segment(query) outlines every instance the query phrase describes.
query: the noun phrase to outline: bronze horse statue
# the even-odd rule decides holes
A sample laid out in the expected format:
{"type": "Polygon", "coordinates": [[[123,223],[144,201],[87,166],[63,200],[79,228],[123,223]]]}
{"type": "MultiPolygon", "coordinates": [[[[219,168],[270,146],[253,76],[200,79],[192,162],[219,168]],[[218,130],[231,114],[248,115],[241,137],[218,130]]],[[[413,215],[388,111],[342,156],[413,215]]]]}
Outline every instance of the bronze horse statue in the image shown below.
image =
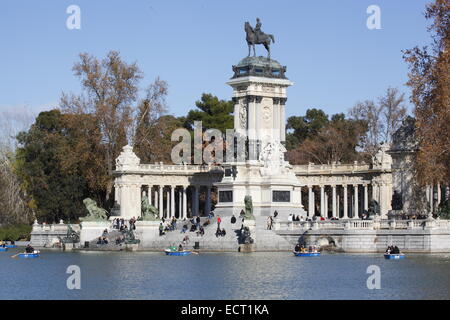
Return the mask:
{"type": "Polygon", "coordinates": [[[249,57],[251,51],[250,47],[253,46],[254,57],[255,56],[256,56],[255,48],[255,44],[263,44],[266,49],[268,52],[268,57],[270,60],[270,46],[271,42],[275,43],[274,36],[271,34],[266,34],[261,31],[259,31],[257,35],[255,31],[248,21],[247,21],[244,28],[246,32],[246,39],[248,46],[249,50],[248,55],[249,57]]]}

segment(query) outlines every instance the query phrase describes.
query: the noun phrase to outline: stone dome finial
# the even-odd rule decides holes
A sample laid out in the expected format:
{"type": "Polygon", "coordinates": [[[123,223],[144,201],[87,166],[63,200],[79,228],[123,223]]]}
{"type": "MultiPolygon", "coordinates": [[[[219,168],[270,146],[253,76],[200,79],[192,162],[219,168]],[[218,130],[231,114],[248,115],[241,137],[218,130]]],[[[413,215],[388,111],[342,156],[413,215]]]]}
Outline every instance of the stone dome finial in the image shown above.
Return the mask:
{"type": "Polygon", "coordinates": [[[140,160],[134,152],[132,146],[128,145],[124,146],[122,151],[119,156],[116,160],[116,170],[120,171],[129,170],[137,170],[140,164],[140,160]]]}

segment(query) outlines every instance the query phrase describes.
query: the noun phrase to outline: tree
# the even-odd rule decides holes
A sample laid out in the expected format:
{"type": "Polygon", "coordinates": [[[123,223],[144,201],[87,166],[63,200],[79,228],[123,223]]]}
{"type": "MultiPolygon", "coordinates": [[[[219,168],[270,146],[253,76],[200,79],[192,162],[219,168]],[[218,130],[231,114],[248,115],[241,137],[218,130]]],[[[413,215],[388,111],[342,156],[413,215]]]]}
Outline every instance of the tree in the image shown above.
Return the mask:
{"type": "Polygon", "coordinates": [[[200,110],[190,110],[185,120],[184,126],[190,130],[194,130],[194,121],[201,121],[204,130],[211,129],[219,129],[225,136],[226,132],[226,129],[233,129],[234,125],[233,113],[234,109],[234,103],[230,100],[227,101],[218,99],[218,97],[204,93],[201,98],[201,100],[196,102],[196,107],[200,110]]]}
{"type": "Polygon", "coordinates": [[[171,162],[171,151],[173,144],[171,140],[171,135],[174,130],[184,125],[178,118],[165,114],[167,110],[166,99],[168,88],[167,83],[158,78],[148,87],[146,98],[142,100],[138,106],[137,115],[135,119],[134,150],[138,157],[145,163],[150,163],[162,161],[167,162],[171,162]]]}
{"type": "Polygon", "coordinates": [[[408,85],[412,90],[411,100],[415,107],[414,112],[416,120],[416,135],[418,142],[418,149],[415,164],[418,179],[420,184],[448,183],[450,179],[450,71],[450,2],[446,0],[438,0],[427,5],[425,13],[425,18],[434,20],[429,29],[433,41],[430,53],[427,47],[421,48],[416,47],[405,51],[404,59],[409,64],[408,85]]]}
{"type": "MultiPolygon", "coordinates": [[[[350,162],[363,159],[357,152],[358,144],[367,129],[365,121],[345,119],[345,115],[341,113],[332,116],[331,121],[327,121],[319,131],[315,134],[312,133],[295,148],[288,151],[288,157],[290,162],[294,164],[306,164],[310,162],[317,163],[350,162]]],[[[323,114],[322,119],[328,119],[328,116],[322,111],[316,114],[323,114]]]]}
{"type": "Polygon", "coordinates": [[[112,176],[115,160],[127,142],[127,137],[133,122],[133,103],[137,100],[138,84],[143,75],[135,63],[129,65],[121,59],[118,52],[112,50],[102,61],[86,53],[80,54],[80,62],[76,63],[73,68],[75,74],[82,82],[83,93],[78,96],[63,93],[59,106],[64,113],[81,114],[90,114],[94,116],[102,134],[102,142],[105,147],[106,156],[104,164],[110,176],[106,188],[106,200],[109,200],[113,184],[112,176]]]}
{"type": "Polygon", "coordinates": [[[378,98],[378,103],[376,103],[372,100],[366,100],[362,102],[358,102],[354,107],[349,110],[349,116],[354,120],[366,122],[368,130],[366,135],[362,137],[361,145],[364,151],[370,155],[374,155],[378,151],[380,143],[385,142],[389,144],[392,143],[392,136],[399,127],[406,116],[406,109],[403,105],[404,95],[399,93],[398,89],[389,87],[386,91],[385,95],[378,98]]]}
{"type": "Polygon", "coordinates": [[[88,186],[83,176],[79,166],[74,165],[64,168],[62,159],[68,155],[66,153],[74,139],[70,129],[64,126],[64,116],[58,109],[45,112],[41,112],[28,132],[22,132],[17,136],[20,146],[17,151],[17,171],[29,195],[32,199],[30,206],[36,210],[36,218],[42,221],[51,222],[59,222],[60,219],[74,221],[86,213],[81,201],[88,195],[88,186]]]}
{"type": "Polygon", "coordinates": [[[328,117],[323,110],[314,108],[312,109],[308,109],[305,116],[292,116],[287,119],[287,124],[286,128],[288,131],[286,138],[286,145],[288,150],[295,149],[300,144],[308,138],[315,136],[329,121],[328,117]]]}

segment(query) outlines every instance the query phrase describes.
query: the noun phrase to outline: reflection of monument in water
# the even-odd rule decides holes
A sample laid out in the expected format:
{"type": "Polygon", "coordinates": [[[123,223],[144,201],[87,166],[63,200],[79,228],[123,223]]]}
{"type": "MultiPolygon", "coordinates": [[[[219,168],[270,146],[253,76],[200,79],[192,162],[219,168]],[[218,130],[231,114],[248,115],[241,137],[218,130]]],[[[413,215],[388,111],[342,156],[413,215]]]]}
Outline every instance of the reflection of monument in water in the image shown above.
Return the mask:
{"type": "Polygon", "coordinates": [[[218,189],[219,201],[216,207],[216,212],[220,214],[229,215],[233,214],[238,215],[244,206],[244,199],[247,195],[252,197],[255,216],[263,215],[268,216],[277,211],[282,219],[291,213],[306,215],[301,204],[300,185],[291,166],[285,159],[285,106],[287,98],[287,88],[293,83],[286,78],[285,74],[286,68],[274,60],[263,57],[248,57],[241,60],[238,65],[233,66],[234,75],[228,83],[233,89],[234,113],[234,127],[238,137],[241,141],[245,141],[243,150],[238,150],[239,143],[236,143],[236,161],[223,164],[224,176],[221,182],[215,183],[218,189]]]}

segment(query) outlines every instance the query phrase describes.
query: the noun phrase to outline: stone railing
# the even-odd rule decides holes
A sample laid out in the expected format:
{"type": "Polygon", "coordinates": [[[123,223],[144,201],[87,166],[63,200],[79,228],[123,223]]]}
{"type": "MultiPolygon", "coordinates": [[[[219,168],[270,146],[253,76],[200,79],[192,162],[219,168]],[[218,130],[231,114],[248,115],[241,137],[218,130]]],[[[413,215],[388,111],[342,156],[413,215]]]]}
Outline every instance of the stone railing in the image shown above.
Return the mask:
{"type": "Polygon", "coordinates": [[[284,221],[275,221],[274,226],[274,230],[278,231],[300,230],[306,231],[307,230],[372,230],[383,229],[394,230],[431,229],[450,229],[450,220],[370,220],[357,220],[350,219],[346,220],[324,221],[296,221],[292,222],[284,221]]]}
{"type": "Polygon", "coordinates": [[[139,171],[151,172],[168,174],[166,173],[187,173],[185,174],[203,172],[217,171],[222,171],[221,166],[212,164],[206,165],[173,165],[161,163],[157,164],[139,164],[139,171]]]}
{"type": "Polygon", "coordinates": [[[298,165],[292,165],[293,169],[296,174],[313,173],[311,174],[318,173],[322,174],[325,173],[332,174],[360,172],[366,172],[370,170],[370,165],[363,163],[356,162],[353,164],[320,164],[298,165]]]}

